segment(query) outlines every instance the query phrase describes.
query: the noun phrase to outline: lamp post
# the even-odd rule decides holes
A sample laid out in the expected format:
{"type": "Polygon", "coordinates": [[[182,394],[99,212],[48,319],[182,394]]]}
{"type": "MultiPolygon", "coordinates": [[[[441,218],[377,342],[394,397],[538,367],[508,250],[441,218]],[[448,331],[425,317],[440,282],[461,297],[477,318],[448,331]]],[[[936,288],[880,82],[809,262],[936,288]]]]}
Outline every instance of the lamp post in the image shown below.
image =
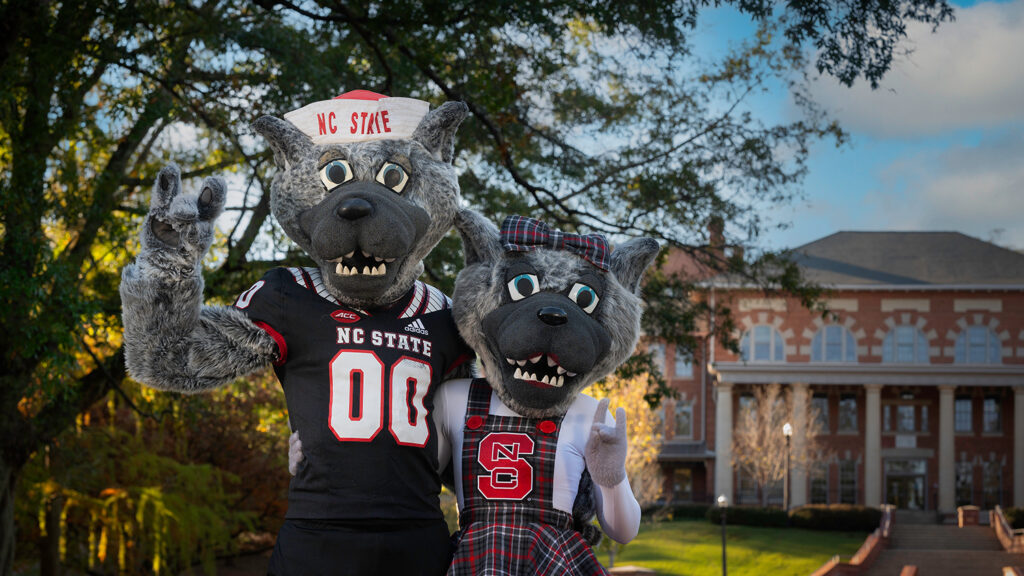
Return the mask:
{"type": "Polygon", "coordinates": [[[783,504],[785,512],[789,512],[790,502],[790,443],[793,432],[792,425],[787,421],[783,426],[783,434],[785,438],[786,446],[786,463],[784,489],[784,500],[783,504]]]}
{"type": "Polygon", "coordinates": [[[721,512],[722,553],[722,575],[727,576],[726,549],[726,513],[728,505],[728,498],[723,494],[717,497],[717,503],[721,512]]]}

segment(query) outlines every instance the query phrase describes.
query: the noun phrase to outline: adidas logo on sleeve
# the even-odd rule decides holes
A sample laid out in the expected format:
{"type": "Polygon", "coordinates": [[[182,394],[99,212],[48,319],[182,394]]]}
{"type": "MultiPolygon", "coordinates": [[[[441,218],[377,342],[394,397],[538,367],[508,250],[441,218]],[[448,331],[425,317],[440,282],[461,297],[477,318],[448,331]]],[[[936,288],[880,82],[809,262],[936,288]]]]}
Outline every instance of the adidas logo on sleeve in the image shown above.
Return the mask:
{"type": "Polygon", "coordinates": [[[404,330],[408,332],[411,332],[426,336],[430,334],[420,319],[416,319],[405,327],[404,330]]]}

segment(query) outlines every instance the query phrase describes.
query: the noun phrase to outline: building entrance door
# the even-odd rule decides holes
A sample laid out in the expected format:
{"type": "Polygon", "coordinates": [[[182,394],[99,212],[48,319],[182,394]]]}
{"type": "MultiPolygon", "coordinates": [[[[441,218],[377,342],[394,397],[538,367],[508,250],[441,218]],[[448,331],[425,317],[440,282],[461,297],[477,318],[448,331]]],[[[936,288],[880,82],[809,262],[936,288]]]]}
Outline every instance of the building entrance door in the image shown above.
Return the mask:
{"type": "Polygon", "coordinates": [[[886,460],[885,465],[885,472],[886,502],[899,509],[920,510],[926,510],[926,460],[886,460]]]}
{"type": "Polygon", "coordinates": [[[924,476],[904,477],[897,476],[887,477],[886,487],[887,495],[887,503],[893,505],[899,509],[920,510],[924,510],[924,491],[925,481],[924,476]]]}

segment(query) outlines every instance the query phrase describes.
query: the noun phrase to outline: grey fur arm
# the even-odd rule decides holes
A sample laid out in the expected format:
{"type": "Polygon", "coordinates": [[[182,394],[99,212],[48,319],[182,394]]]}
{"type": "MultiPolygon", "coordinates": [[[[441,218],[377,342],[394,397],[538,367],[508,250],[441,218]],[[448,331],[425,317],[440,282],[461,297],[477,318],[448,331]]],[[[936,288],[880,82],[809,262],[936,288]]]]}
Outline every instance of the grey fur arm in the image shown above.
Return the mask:
{"type": "Polygon", "coordinates": [[[190,393],[211,389],[258,369],[276,358],[277,348],[272,338],[252,323],[241,311],[228,307],[206,307],[202,305],[203,289],[201,262],[213,239],[215,220],[222,210],[226,196],[226,187],[220,178],[208,178],[198,195],[182,194],[179,169],[172,165],[161,170],[154,188],[150,209],[140,231],[141,249],[137,260],[123,269],[120,289],[127,369],[133,378],[151,387],[190,393]]]}

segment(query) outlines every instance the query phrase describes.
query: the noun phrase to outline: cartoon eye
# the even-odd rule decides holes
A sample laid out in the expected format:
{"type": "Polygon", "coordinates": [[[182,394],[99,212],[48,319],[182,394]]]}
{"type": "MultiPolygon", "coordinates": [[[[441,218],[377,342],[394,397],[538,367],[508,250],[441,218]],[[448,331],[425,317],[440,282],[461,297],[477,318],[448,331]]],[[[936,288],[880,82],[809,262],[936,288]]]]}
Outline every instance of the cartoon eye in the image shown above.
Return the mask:
{"type": "Polygon", "coordinates": [[[539,283],[536,275],[523,273],[516,276],[508,282],[507,286],[511,297],[513,301],[517,301],[532,295],[539,291],[539,283]]]}
{"type": "Polygon", "coordinates": [[[350,166],[346,160],[340,159],[335,159],[327,163],[320,168],[319,173],[320,178],[323,184],[329,192],[338,186],[352,180],[354,176],[350,166]]]}
{"type": "Polygon", "coordinates": [[[397,164],[389,162],[383,165],[376,177],[376,181],[391,189],[397,193],[401,193],[408,181],[409,177],[404,168],[397,164]]]}
{"type": "Polygon", "coordinates": [[[568,297],[576,303],[586,313],[591,314],[596,307],[599,301],[599,297],[594,289],[584,284],[576,283],[569,292],[568,297]]]}

